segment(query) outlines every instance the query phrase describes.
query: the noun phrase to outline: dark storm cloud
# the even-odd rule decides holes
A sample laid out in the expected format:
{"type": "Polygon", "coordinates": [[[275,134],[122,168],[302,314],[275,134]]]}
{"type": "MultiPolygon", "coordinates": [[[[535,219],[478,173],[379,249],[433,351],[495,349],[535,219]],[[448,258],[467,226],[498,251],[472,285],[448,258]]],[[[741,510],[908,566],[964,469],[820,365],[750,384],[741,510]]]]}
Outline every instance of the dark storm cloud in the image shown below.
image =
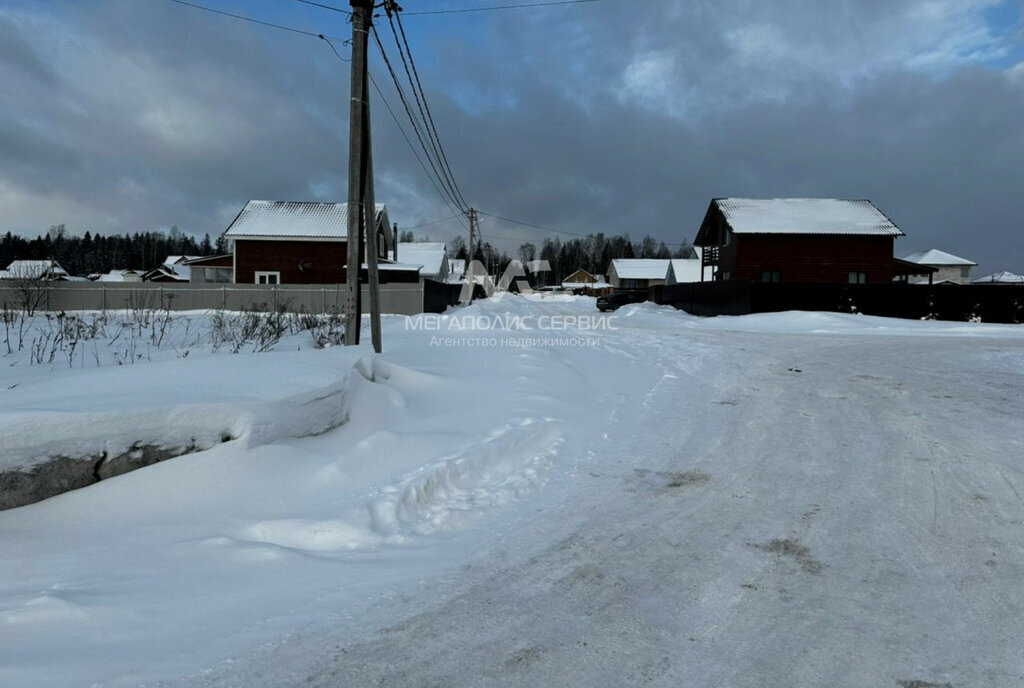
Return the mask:
{"type": "MultiPolygon", "coordinates": [[[[721,195],[870,197],[909,234],[897,244],[900,253],[933,246],[981,260],[985,267],[1024,270],[1024,207],[1018,183],[1024,176],[1024,81],[990,67],[1014,48],[985,19],[986,10],[1001,3],[969,0],[840,0],[833,3],[664,0],[642,11],[626,0],[573,8],[448,18],[407,17],[406,24],[452,165],[470,202],[490,212],[575,231],[649,233],[669,241],[691,240],[710,198],[721,195]]],[[[113,1],[55,5],[50,15],[0,11],[0,80],[6,100],[0,119],[0,220],[9,228],[35,233],[58,221],[75,230],[125,231],[177,224],[195,232],[218,232],[247,198],[344,198],[348,69],[318,40],[257,27],[167,3],[113,1]]],[[[374,93],[375,166],[380,197],[404,225],[441,218],[447,211],[374,93]]],[[[347,30],[337,14],[310,12],[288,15],[281,4],[253,4],[251,11],[284,23],[343,36],[347,30]]],[[[520,239],[538,242],[544,234],[488,219],[483,230],[511,250],[520,239]]],[[[424,230],[437,237],[452,236],[460,227],[452,222],[424,230]]],[[[376,57],[373,72],[384,87],[390,79],[376,57]]],[[[397,96],[386,87],[390,104],[404,118],[397,96]]]]}

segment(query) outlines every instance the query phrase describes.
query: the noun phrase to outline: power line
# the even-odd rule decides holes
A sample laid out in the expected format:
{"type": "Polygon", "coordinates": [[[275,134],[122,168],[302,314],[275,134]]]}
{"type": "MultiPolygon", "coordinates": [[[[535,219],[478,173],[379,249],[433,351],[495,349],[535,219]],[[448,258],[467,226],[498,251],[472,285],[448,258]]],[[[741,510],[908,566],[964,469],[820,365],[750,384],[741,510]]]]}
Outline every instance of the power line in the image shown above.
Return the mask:
{"type": "Polygon", "coordinates": [[[472,8],[411,12],[405,12],[406,16],[417,16],[470,13],[477,12],[507,10],[553,6],[582,4],[603,1],[605,0],[553,0],[555,1],[515,4],[472,8]]]}
{"type": "MultiPolygon", "coordinates": [[[[328,40],[326,36],[316,33],[283,25],[257,19],[212,8],[183,0],[169,0],[177,4],[191,7],[212,13],[237,19],[257,24],[264,26],[321,39],[328,40]]],[[[343,40],[341,39],[335,38],[335,40],[343,40]]]]}
{"type": "Polygon", "coordinates": [[[294,0],[297,2],[341,13],[351,16],[351,11],[345,9],[311,0],[294,0]]]}
{"type": "MultiPolygon", "coordinates": [[[[524,226],[552,233],[584,238],[595,236],[596,233],[585,234],[556,229],[492,214],[481,210],[477,210],[478,213],[499,220],[513,224],[524,226]]],[[[669,246],[677,246],[690,245],[688,242],[659,242],[669,246]]],[[[508,237],[501,237],[508,239],[508,237]]]]}
{"type": "Polygon", "coordinates": [[[462,211],[456,208],[452,203],[445,195],[435,180],[427,169],[400,122],[371,73],[368,72],[371,82],[381,99],[414,156],[424,172],[427,178],[435,188],[441,198],[455,214],[453,217],[458,217],[462,211]]]}
{"type": "Polygon", "coordinates": [[[424,141],[415,117],[412,112],[410,105],[399,80],[393,68],[377,32],[371,24],[371,30],[377,46],[395,86],[418,141],[436,178],[440,181],[445,190],[445,194],[455,207],[464,213],[469,209],[458,201],[456,196],[445,185],[443,176],[438,171],[434,159],[424,141]]]}
{"type": "MultiPolygon", "coordinates": [[[[418,16],[452,14],[456,14],[519,9],[567,5],[583,4],[603,1],[605,0],[556,0],[552,1],[525,3],[483,7],[411,12],[403,12],[407,16],[418,16]]],[[[339,7],[309,0],[295,0],[295,1],[333,11],[351,15],[351,12],[339,7]]]]}
{"type": "Polygon", "coordinates": [[[459,218],[460,216],[456,214],[441,219],[428,222],[406,228],[405,229],[409,231],[421,228],[438,224],[444,222],[459,218]]]}
{"type": "Polygon", "coordinates": [[[426,98],[420,79],[407,39],[401,19],[400,13],[396,12],[393,22],[389,11],[388,18],[398,46],[398,37],[393,24],[397,23],[405,50],[415,78],[415,87],[422,97],[422,108],[426,113],[426,119],[429,123],[429,127],[433,134],[433,139],[439,151],[450,181],[460,200],[464,206],[469,206],[456,182],[443,147],[426,98]]]}

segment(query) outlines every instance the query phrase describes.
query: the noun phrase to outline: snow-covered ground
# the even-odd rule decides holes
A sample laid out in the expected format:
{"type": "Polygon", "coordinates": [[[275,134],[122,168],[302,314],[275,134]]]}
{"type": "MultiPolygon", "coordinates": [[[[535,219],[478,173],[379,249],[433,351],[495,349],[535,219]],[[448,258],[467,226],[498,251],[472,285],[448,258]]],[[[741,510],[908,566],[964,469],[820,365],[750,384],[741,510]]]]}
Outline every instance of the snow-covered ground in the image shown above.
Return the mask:
{"type": "Polygon", "coordinates": [[[38,428],[48,450],[86,434],[143,430],[162,417],[173,427],[232,427],[232,441],[0,515],[0,686],[415,686],[558,685],[767,686],[1016,686],[1024,683],[1024,326],[899,321],[853,315],[796,313],[705,319],[645,304],[615,312],[611,329],[579,329],[596,312],[592,298],[530,300],[508,296],[437,317],[385,318],[385,355],[375,358],[367,347],[312,349],[307,334],[288,335],[268,353],[171,355],[127,366],[5,365],[0,371],[0,427],[38,428]],[[484,331],[449,327],[472,316],[568,330],[484,331]]]}

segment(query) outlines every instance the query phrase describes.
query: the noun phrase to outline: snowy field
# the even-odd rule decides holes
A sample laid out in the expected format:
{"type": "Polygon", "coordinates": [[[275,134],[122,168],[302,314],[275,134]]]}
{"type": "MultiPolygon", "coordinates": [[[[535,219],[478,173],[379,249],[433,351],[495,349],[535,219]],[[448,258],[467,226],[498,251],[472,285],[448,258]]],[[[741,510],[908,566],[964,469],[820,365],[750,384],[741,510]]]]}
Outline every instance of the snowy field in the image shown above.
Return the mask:
{"type": "Polygon", "coordinates": [[[38,361],[22,350],[0,358],[0,464],[27,466],[56,451],[83,451],[111,438],[122,443],[139,434],[207,433],[213,447],[0,515],[0,687],[441,686],[1024,686],[1024,326],[902,321],[843,314],[789,313],[703,319],[644,303],[615,312],[610,329],[579,328],[597,314],[592,298],[530,300],[510,295],[437,317],[385,318],[383,357],[364,346],[316,348],[309,330],[288,331],[265,352],[210,346],[208,317],[188,313],[167,327],[175,346],[151,348],[143,357],[38,361]],[[566,330],[451,330],[451,319],[471,317],[566,330]],[[519,341],[558,336],[562,342],[519,341]]]}

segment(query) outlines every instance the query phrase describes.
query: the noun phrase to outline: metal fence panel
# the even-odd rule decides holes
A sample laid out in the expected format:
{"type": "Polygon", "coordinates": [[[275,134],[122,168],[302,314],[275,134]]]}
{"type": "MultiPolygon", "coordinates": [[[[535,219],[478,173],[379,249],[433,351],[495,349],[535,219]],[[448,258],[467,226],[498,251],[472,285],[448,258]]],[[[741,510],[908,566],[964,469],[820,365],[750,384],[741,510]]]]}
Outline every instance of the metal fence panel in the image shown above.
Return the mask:
{"type": "MultiPolygon", "coordinates": [[[[189,283],[106,283],[52,282],[41,285],[39,310],[60,311],[165,308],[172,310],[241,310],[248,309],[271,310],[282,308],[290,312],[343,313],[347,295],[343,284],[283,285],[269,285],[189,283]]],[[[424,312],[424,292],[421,282],[380,285],[380,301],[382,313],[410,315],[424,312]]],[[[14,285],[0,282],[0,304],[17,308],[25,298],[14,285]]],[[[362,302],[364,312],[369,308],[367,286],[363,285],[362,302]]]]}

